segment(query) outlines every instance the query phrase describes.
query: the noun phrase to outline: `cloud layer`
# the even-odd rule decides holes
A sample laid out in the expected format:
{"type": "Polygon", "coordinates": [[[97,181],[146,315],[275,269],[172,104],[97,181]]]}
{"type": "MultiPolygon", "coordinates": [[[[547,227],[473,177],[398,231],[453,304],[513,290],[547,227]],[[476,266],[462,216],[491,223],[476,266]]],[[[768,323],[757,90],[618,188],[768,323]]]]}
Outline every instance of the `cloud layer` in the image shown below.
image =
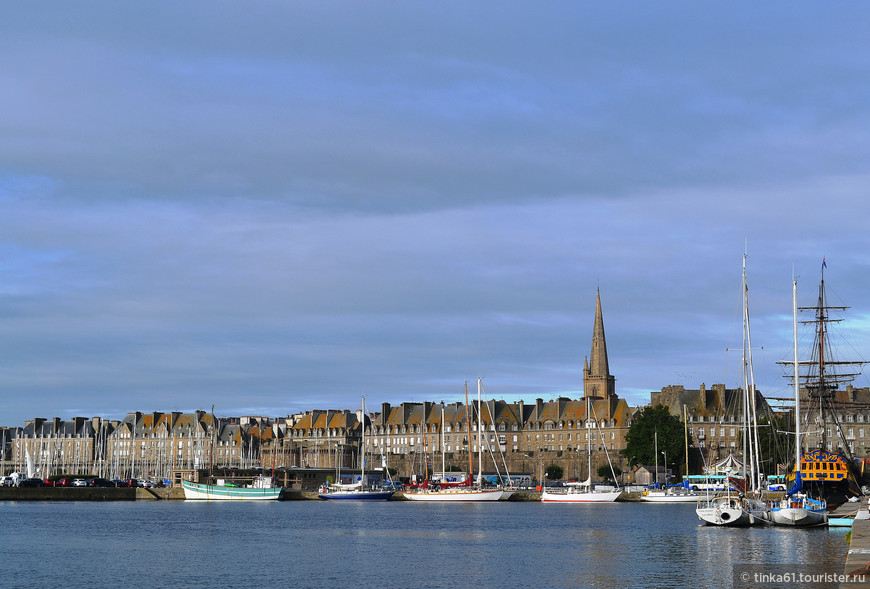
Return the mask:
{"type": "Polygon", "coordinates": [[[119,415],[127,411],[215,408],[217,413],[283,414],[315,407],[354,407],[360,402],[457,399],[464,380],[484,376],[488,395],[510,399],[580,394],[583,357],[589,353],[596,290],[601,289],[612,369],[621,395],[638,404],[666,384],[740,383],[740,325],[740,258],[747,248],[757,383],[777,397],[787,385],[775,363],[790,353],[792,271],[798,274],[803,305],[813,301],[823,255],[834,295],[852,307],[847,337],[858,353],[867,349],[867,167],[870,91],[865,9],[795,4],[775,9],[748,5],[726,12],[685,3],[620,3],[605,7],[444,4],[432,7],[381,5],[359,9],[340,3],[243,3],[118,6],[86,3],[73,9],[62,4],[12,7],[0,27],[0,370],[4,425],[35,416],[119,415]]]}

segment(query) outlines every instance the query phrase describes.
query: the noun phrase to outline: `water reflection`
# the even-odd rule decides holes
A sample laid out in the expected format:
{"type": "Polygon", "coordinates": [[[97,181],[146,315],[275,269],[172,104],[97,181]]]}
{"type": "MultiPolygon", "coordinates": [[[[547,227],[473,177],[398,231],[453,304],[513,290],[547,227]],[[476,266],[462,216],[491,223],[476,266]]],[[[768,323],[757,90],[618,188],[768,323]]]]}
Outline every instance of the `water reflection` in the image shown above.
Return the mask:
{"type": "Polygon", "coordinates": [[[636,503],[601,505],[570,505],[526,503],[438,504],[399,502],[364,504],[345,502],[275,502],[255,504],[222,504],[185,502],[121,503],[25,503],[0,505],[6,548],[0,560],[1,578],[25,578],[34,586],[93,586],[93,580],[124,579],[125,586],[151,585],[154,578],[171,579],[173,584],[267,585],[321,587],[351,584],[358,587],[418,586],[537,587],[654,587],[691,586],[729,585],[734,564],[761,563],[813,563],[822,572],[842,572],[847,547],[842,530],[761,527],[740,529],[701,526],[691,505],[656,505],[636,503]]]}

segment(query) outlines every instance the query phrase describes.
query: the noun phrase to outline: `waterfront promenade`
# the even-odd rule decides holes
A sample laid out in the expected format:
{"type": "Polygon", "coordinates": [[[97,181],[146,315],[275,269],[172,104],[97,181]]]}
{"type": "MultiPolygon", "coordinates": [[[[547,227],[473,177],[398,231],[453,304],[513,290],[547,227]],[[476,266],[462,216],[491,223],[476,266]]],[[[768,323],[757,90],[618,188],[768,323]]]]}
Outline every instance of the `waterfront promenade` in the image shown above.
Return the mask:
{"type": "Polygon", "coordinates": [[[863,583],[845,583],[840,586],[852,589],[870,589],[870,512],[865,501],[857,513],[851,529],[851,537],[843,574],[853,576],[865,574],[867,582],[863,583]]]}

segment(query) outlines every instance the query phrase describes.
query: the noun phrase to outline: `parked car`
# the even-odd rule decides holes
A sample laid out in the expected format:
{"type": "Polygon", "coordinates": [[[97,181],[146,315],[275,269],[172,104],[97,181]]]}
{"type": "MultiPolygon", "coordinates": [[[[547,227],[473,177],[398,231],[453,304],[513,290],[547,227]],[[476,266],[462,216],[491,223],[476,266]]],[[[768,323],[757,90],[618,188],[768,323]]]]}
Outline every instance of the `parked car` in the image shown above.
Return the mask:
{"type": "Polygon", "coordinates": [[[19,482],[19,487],[42,487],[46,485],[41,479],[35,478],[29,478],[23,480],[19,482]]]}
{"type": "Polygon", "coordinates": [[[138,487],[139,485],[137,480],[135,479],[124,479],[126,480],[121,480],[118,485],[120,487],[138,487]]]}
{"type": "Polygon", "coordinates": [[[60,478],[53,481],[55,482],[54,486],[59,487],[69,487],[73,486],[73,479],[69,478],[60,478]]]}
{"type": "Polygon", "coordinates": [[[72,481],[72,485],[70,486],[77,487],[83,487],[87,486],[87,483],[85,479],[77,478],[72,481]]]}
{"type": "Polygon", "coordinates": [[[2,476],[4,477],[0,477],[0,486],[14,486],[14,481],[13,477],[9,476],[2,476]]]}
{"type": "Polygon", "coordinates": [[[103,488],[111,487],[115,487],[116,485],[114,482],[104,478],[97,477],[86,480],[86,485],[89,487],[105,487],[103,488]]]}
{"type": "Polygon", "coordinates": [[[42,485],[40,486],[53,487],[58,486],[56,480],[48,478],[44,480],[42,485]]]}

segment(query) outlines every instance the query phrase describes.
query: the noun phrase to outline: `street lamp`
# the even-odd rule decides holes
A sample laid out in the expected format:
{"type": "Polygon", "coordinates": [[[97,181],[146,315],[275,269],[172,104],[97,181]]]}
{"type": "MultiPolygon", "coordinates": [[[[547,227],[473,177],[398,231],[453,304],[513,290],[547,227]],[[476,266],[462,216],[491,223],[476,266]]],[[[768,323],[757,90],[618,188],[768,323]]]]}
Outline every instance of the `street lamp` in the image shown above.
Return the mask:
{"type": "Polygon", "coordinates": [[[668,483],[668,471],[667,456],[665,450],[660,453],[664,456],[665,476],[665,485],[669,484],[668,483]]]}

